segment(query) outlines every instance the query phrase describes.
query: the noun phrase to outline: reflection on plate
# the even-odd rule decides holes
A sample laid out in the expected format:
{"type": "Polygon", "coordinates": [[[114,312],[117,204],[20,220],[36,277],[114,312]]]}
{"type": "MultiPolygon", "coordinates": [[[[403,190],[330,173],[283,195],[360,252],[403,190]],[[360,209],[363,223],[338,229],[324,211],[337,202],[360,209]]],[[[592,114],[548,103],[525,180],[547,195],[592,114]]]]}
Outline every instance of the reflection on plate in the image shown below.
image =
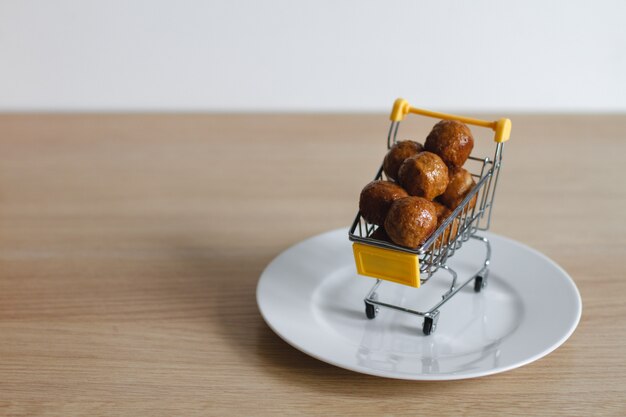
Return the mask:
{"type": "MultiPolygon", "coordinates": [[[[384,308],[373,321],[365,317],[363,298],[374,283],[372,279],[357,275],[346,229],[339,229],[310,238],[288,249],[271,262],[261,276],[257,290],[257,302],[265,321],[283,339],[298,349],[323,361],[358,372],[386,377],[419,380],[441,380],[470,378],[506,371],[534,361],[553,351],[571,335],[579,321],[582,307],[578,289],[565,271],[542,254],[516,242],[490,233],[483,234],[491,240],[493,254],[488,287],[482,293],[475,293],[469,284],[442,307],[436,332],[429,336],[423,336],[420,317],[384,308]]],[[[445,272],[441,276],[435,275],[428,283],[417,289],[386,282],[377,291],[381,299],[412,308],[428,307],[450,287],[445,272]]],[[[449,262],[461,278],[474,273],[482,261],[484,250],[478,242],[468,241],[449,262]]]]}

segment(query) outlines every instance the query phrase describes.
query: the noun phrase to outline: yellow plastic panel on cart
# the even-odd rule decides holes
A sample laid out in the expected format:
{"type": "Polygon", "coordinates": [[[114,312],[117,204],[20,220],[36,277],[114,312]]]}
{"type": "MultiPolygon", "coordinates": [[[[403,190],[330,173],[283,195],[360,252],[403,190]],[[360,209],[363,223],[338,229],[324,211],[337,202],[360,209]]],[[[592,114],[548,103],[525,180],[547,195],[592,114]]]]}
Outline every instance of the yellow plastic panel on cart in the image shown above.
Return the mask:
{"type": "Polygon", "coordinates": [[[353,243],[353,249],[357,271],[359,274],[418,288],[420,285],[419,260],[417,255],[357,243],[353,243]]]}

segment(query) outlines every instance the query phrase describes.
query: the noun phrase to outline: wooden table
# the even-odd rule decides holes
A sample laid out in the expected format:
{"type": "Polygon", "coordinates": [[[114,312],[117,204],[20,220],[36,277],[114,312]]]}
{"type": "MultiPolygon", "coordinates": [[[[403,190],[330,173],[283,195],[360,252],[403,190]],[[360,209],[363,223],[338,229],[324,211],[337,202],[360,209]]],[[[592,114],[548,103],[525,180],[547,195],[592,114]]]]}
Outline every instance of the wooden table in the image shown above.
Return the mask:
{"type": "MultiPolygon", "coordinates": [[[[545,358],[514,371],[478,379],[436,383],[389,380],[358,374],[320,362],[288,346],[265,325],[255,305],[255,284],[265,265],[283,249],[311,235],[348,225],[353,218],[360,189],[371,178],[384,153],[387,117],[378,115],[2,115],[0,127],[0,415],[270,415],[560,415],[626,415],[626,249],[626,177],[622,174],[626,144],[626,116],[513,116],[513,136],[507,147],[491,230],[532,245],[559,263],[572,275],[583,296],[583,316],[577,331],[563,346],[545,358]]],[[[491,150],[492,144],[485,140],[477,147],[491,150]]]]}

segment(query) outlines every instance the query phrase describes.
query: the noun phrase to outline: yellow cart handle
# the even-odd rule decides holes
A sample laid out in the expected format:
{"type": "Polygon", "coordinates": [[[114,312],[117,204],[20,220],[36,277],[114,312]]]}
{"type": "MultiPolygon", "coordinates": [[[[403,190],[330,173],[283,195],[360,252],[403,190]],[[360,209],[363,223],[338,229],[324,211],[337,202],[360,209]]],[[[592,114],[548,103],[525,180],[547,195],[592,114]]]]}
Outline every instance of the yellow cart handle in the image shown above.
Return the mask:
{"type": "Polygon", "coordinates": [[[510,137],[511,127],[511,121],[507,118],[502,118],[496,121],[491,122],[473,118],[437,112],[411,107],[407,101],[399,97],[394,103],[390,118],[392,121],[397,122],[403,121],[406,116],[410,113],[441,119],[454,120],[468,124],[492,129],[495,133],[494,137],[494,141],[500,143],[507,141],[510,137]]]}

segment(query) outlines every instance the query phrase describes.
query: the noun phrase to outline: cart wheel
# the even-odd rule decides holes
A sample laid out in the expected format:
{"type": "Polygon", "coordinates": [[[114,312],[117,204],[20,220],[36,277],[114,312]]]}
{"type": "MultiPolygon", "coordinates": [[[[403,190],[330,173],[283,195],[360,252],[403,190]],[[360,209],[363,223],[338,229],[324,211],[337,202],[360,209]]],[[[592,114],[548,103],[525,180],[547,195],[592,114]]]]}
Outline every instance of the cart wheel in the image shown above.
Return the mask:
{"type": "Polygon", "coordinates": [[[423,331],[424,335],[430,335],[433,331],[433,319],[429,317],[425,317],[424,319],[423,326],[423,331]]]}
{"type": "Polygon", "coordinates": [[[377,315],[377,309],[374,304],[370,304],[366,302],[365,304],[366,308],[365,309],[366,315],[368,319],[374,319],[377,315]]]}
{"type": "Polygon", "coordinates": [[[486,283],[483,276],[480,275],[475,278],[474,289],[474,291],[478,293],[479,292],[484,288],[486,283]]]}

